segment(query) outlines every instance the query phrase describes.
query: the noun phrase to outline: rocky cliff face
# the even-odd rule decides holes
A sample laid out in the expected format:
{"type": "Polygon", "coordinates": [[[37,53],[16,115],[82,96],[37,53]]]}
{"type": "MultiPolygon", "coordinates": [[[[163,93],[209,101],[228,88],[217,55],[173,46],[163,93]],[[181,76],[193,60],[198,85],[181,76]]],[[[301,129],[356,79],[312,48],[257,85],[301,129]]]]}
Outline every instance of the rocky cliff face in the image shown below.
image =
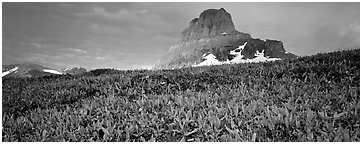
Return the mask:
{"type": "MultiPolygon", "coordinates": [[[[182,41],[184,42],[197,39],[204,38],[208,38],[214,36],[223,35],[233,35],[241,32],[239,32],[235,30],[234,24],[232,20],[231,15],[222,8],[218,10],[216,9],[209,9],[202,12],[199,17],[194,19],[190,22],[189,27],[182,31],[182,41]]],[[[250,35],[245,36],[251,38],[250,35]]]]}
{"type": "Polygon", "coordinates": [[[281,41],[273,40],[269,40],[267,39],[265,43],[265,49],[266,47],[265,54],[266,55],[267,55],[271,57],[278,57],[284,54],[285,54],[286,50],[284,49],[283,44],[281,41]]]}
{"type": "Polygon", "coordinates": [[[287,54],[281,41],[273,40],[268,40],[264,41],[260,39],[253,39],[249,34],[240,32],[236,30],[230,14],[225,9],[221,8],[222,9],[209,9],[202,12],[199,17],[192,20],[187,28],[182,31],[182,35],[181,42],[171,47],[168,54],[162,58],[159,64],[155,67],[156,69],[163,68],[176,68],[194,65],[202,62],[203,58],[202,56],[206,53],[212,53],[220,61],[228,61],[230,51],[235,49],[247,42],[248,42],[244,49],[241,53],[245,59],[254,57],[258,50],[260,52],[264,51],[264,55],[268,57],[279,58],[283,59],[288,58],[295,58],[296,56],[292,54],[287,54]]]}

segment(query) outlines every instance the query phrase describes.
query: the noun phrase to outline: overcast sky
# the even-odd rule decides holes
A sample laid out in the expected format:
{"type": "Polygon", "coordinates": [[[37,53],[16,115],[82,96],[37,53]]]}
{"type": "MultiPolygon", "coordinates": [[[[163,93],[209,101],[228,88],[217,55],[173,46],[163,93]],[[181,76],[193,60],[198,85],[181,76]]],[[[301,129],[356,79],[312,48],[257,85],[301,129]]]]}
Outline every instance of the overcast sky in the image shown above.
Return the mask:
{"type": "Polygon", "coordinates": [[[360,8],[359,3],[243,3],[238,3],[2,3],[2,64],[13,64],[27,62],[32,62],[57,69],[76,66],[83,67],[89,70],[96,68],[112,68],[129,69],[153,66],[163,56],[167,54],[169,47],[181,40],[181,31],[186,28],[191,20],[199,16],[202,11],[211,8],[223,8],[231,14],[235,27],[239,31],[251,34],[253,38],[282,40],[286,50],[300,56],[311,55],[321,52],[328,52],[342,49],[359,48],[360,32],[360,8]]]}

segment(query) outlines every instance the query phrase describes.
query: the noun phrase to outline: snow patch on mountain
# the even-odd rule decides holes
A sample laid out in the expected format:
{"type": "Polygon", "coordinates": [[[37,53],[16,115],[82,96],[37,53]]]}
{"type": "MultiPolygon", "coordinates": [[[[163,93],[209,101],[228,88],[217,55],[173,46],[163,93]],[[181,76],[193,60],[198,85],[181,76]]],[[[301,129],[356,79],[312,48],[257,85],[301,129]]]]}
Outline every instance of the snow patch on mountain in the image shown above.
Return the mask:
{"type": "Polygon", "coordinates": [[[15,68],[8,70],[10,71],[3,72],[1,73],[1,77],[5,76],[13,72],[18,70],[18,67],[15,67],[15,68]]]}
{"type": "Polygon", "coordinates": [[[209,55],[204,54],[203,56],[205,60],[199,64],[195,65],[193,65],[194,67],[201,66],[215,65],[219,65],[223,63],[219,61],[215,58],[217,57],[212,54],[207,54],[209,55]]]}
{"type": "Polygon", "coordinates": [[[212,54],[207,54],[209,55],[204,54],[203,56],[205,60],[199,64],[193,65],[193,67],[204,66],[214,65],[229,64],[248,63],[255,63],[280,60],[282,59],[278,58],[273,58],[265,57],[264,53],[264,49],[262,52],[256,51],[255,58],[249,59],[243,59],[244,56],[241,53],[244,49],[247,44],[247,42],[246,42],[241,46],[240,46],[234,50],[230,51],[230,55],[234,55],[235,56],[232,60],[228,60],[223,62],[218,61],[214,55],[212,54]]]}
{"type": "Polygon", "coordinates": [[[60,72],[55,70],[45,69],[42,71],[55,74],[64,74],[60,72]]]}
{"type": "Polygon", "coordinates": [[[241,63],[240,59],[241,61],[243,57],[243,55],[241,55],[241,53],[245,47],[247,43],[246,41],[243,45],[238,47],[237,49],[230,51],[230,54],[235,56],[231,61],[227,61],[227,63],[241,63]]]}
{"type": "MultiPolygon", "coordinates": [[[[236,64],[239,63],[255,63],[271,61],[282,60],[279,58],[273,58],[265,57],[264,54],[264,49],[262,52],[256,51],[255,58],[249,59],[242,59],[243,57],[244,56],[240,54],[241,52],[236,55],[236,57],[235,57],[231,60],[224,63],[236,64]]],[[[232,54],[231,52],[230,54],[232,54]]]]}

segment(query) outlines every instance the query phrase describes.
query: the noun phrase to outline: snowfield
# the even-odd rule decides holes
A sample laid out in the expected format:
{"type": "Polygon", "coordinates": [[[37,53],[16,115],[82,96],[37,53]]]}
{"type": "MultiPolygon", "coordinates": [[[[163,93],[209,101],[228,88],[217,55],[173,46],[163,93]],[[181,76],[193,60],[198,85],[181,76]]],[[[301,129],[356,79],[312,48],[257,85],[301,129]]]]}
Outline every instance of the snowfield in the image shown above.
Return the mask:
{"type": "Polygon", "coordinates": [[[224,64],[216,59],[216,58],[217,57],[212,54],[208,54],[207,56],[205,53],[203,57],[207,60],[205,60],[199,64],[195,65],[194,66],[194,67],[201,66],[216,65],[217,65],[224,64]]]}
{"type": "Polygon", "coordinates": [[[43,71],[46,72],[56,74],[64,74],[60,72],[55,70],[44,69],[43,71]]]}
{"type": "Polygon", "coordinates": [[[15,67],[15,68],[8,70],[10,71],[3,72],[1,73],[1,77],[5,76],[13,72],[18,70],[18,67],[15,67]]]}
{"type": "Polygon", "coordinates": [[[204,54],[203,56],[205,60],[199,64],[193,65],[193,67],[204,66],[214,65],[229,64],[248,63],[255,63],[280,60],[282,59],[278,58],[273,58],[265,57],[264,53],[264,49],[262,52],[257,51],[255,55],[256,57],[252,59],[243,59],[244,56],[242,55],[241,54],[247,43],[246,41],[242,46],[240,46],[234,50],[230,51],[230,55],[234,55],[235,56],[232,60],[228,60],[223,62],[218,61],[214,55],[212,54],[204,54]]]}

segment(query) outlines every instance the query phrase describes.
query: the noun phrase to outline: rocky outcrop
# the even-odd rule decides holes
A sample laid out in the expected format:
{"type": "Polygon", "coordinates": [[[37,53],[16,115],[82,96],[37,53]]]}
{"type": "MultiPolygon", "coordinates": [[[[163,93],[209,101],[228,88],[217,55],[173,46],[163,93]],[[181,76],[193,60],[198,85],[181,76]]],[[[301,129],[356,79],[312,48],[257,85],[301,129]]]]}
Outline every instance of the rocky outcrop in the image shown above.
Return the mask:
{"type": "Polygon", "coordinates": [[[265,50],[265,41],[264,41],[260,39],[252,39],[250,40],[249,40],[243,51],[240,53],[245,56],[243,57],[246,58],[253,58],[255,55],[256,51],[262,52],[261,51],[265,50]]]}
{"type": "Polygon", "coordinates": [[[260,39],[253,39],[249,34],[240,32],[236,30],[230,14],[225,9],[221,8],[222,9],[209,9],[202,12],[199,17],[192,20],[187,28],[182,31],[182,37],[180,43],[177,44],[171,47],[168,54],[162,58],[158,64],[154,68],[156,69],[185,67],[201,63],[203,60],[202,56],[206,53],[210,53],[214,55],[218,61],[226,61],[231,58],[229,55],[230,51],[235,49],[247,42],[248,42],[241,54],[245,57],[242,58],[249,59],[255,57],[255,53],[264,51],[264,56],[274,58],[279,58],[283,59],[288,58],[296,58],[296,56],[286,52],[281,41],[273,40],[268,40],[264,41],[260,39]]]}
{"type": "Polygon", "coordinates": [[[87,70],[85,68],[75,67],[70,69],[68,68],[63,70],[64,73],[75,75],[76,74],[81,74],[87,72],[87,70]]]}
{"type": "MultiPolygon", "coordinates": [[[[216,9],[209,9],[204,11],[200,14],[199,18],[196,18],[191,21],[189,27],[182,31],[182,41],[184,42],[188,41],[202,38],[206,38],[219,35],[234,35],[239,33],[241,32],[236,31],[231,16],[225,9],[222,8],[218,10],[216,9]]],[[[246,37],[250,37],[251,39],[250,35],[246,35],[246,37]]]]}
{"type": "Polygon", "coordinates": [[[252,39],[248,41],[248,43],[245,48],[242,52],[242,55],[244,55],[244,58],[253,58],[256,52],[257,51],[261,52],[264,51],[264,55],[271,58],[281,58],[285,59],[286,51],[283,46],[283,43],[280,41],[276,40],[272,40],[266,39],[266,41],[264,41],[260,39],[252,39]]]}
{"type": "Polygon", "coordinates": [[[265,43],[265,55],[270,57],[275,58],[280,57],[286,53],[286,51],[283,46],[283,43],[281,41],[273,40],[269,40],[267,39],[265,43]]]}

